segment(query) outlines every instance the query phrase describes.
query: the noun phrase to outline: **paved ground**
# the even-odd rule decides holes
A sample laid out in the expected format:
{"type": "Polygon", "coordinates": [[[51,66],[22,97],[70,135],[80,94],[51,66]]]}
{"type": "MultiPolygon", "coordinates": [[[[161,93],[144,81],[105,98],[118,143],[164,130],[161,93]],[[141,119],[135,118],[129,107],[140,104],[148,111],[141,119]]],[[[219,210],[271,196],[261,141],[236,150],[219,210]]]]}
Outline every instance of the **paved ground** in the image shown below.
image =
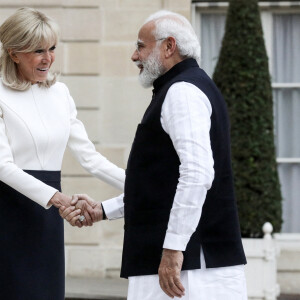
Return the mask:
{"type": "MultiPolygon", "coordinates": [[[[76,278],[66,278],[66,300],[122,300],[126,300],[127,290],[128,281],[124,279],[98,279],[76,278]]],[[[281,295],[277,300],[300,300],[300,295],[281,295]]]]}
{"type": "Polygon", "coordinates": [[[72,299],[81,300],[89,300],[93,299],[104,300],[112,300],[110,299],[119,300],[126,300],[127,290],[128,281],[124,279],[108,279],[74,278],[66,278],[66,299],[70,300],[72,299]]]}

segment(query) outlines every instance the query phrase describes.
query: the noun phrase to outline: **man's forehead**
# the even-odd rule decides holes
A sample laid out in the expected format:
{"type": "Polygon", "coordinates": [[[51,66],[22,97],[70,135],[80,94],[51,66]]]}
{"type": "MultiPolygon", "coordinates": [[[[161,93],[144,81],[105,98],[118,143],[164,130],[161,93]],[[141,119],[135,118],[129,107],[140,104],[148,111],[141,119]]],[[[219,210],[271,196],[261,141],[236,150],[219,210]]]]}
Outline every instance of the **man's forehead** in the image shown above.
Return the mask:
{"type": "Polygon", "coordinates": [[[145,24],[144,24],[139,31],[138,36],[138,40],[142,40],[140,41],[151,39],[155,36],[153,36],[153,31],[155,27],[155,26],[154,22],[149,22],[145,24]]]}

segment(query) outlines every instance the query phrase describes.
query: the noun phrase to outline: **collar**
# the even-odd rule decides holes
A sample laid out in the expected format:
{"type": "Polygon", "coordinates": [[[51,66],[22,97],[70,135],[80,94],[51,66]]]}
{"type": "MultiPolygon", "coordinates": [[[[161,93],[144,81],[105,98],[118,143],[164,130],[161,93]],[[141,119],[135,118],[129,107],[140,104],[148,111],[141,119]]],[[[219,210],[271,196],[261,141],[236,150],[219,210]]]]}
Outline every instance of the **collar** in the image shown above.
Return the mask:
{"type": "Polygon", "coordinates": [[[195,67],[199,67],[199,66],[195,59],[191,58],[188,58],[180,62],[175,65],[169,70],[161,76],[156,79],[153,83],[153,87],[154,87],[153,91],[156,92],[167,82],[169,81],[177,75],[182,72],[190,68],[195,67]]]}

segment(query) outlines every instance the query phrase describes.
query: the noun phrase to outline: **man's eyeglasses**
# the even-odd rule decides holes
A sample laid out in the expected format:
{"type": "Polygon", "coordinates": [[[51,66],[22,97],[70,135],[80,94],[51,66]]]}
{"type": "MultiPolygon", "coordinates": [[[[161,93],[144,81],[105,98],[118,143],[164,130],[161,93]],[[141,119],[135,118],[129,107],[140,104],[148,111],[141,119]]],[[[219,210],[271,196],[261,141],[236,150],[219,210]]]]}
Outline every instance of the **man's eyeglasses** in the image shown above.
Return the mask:
{"type": "MultiPolygon", "coordinates": [[[[139,54],[140,52],[146,45],[145,43],[140,40],[138,40],[135,44],[136,50],[139,54]]],[[[156,39],[148,41],[146,41],[150,43],[152,42],[161,41],[167,39],[165,38],[158,38],[160,39],[156,39]]]]}

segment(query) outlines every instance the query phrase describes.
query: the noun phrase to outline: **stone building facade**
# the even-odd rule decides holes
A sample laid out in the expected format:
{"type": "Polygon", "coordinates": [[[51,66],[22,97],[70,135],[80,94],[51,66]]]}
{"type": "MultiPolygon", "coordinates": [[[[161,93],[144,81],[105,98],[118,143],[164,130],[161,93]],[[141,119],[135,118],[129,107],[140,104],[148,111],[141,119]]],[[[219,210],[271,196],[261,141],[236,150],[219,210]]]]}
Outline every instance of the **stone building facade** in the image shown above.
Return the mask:
{"type": "MultiPolygon", "coordinates": [[[[138,30],[146,17],[158,10],[164,9],[176,11],[190,18],[191,0],[13,0],[0,0],[0,24],[18,8],[25,6],[37,8],[57,21],[61,30],[61,36],[57,51],[56,61],[53,67],[60,73],[60,81],[67,84],[78,108],[78,117],[85,125],[89,136],[101,153],[120,167],[125,167],[135,130],[151,97],[151,89],[144,90],[137,81],[138,70],[130,59],[137,36],[138,30]]],[[[91,227],[79,229],[65,224],[66,266],[66,276],[103,277],[119,277],[119,273],[123,238],[123,220],[101,222],[91,227]]],[[[85,193],[99,201],[118,195],[120,192],[91,176],[83,170],[67,151],[64,158],[62,184],[63,190],[65,194],[85,193]]]]}

